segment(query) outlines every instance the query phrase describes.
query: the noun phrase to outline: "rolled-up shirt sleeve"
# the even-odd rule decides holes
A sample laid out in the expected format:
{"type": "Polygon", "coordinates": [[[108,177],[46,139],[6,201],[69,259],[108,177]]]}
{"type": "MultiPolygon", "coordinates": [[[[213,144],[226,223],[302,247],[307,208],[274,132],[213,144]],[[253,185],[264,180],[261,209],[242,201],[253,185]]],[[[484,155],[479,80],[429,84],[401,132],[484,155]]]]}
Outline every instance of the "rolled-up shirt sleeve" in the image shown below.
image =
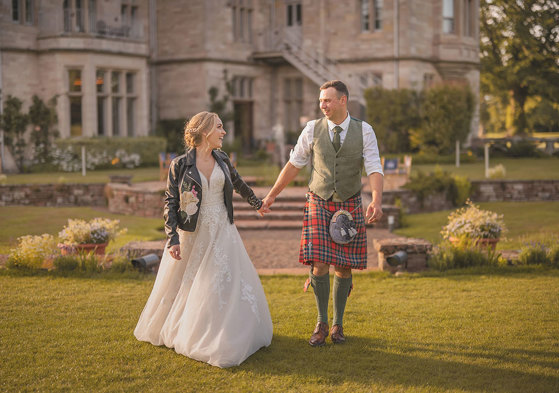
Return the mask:
{"type": "Polygon", "coordinates": [[[365,122],[362,123],[363,137],[363,149],[364,165],[367,176],[375,172],[377,172],[384,175],[382,169],[378,146],[376,136],[372,127],[372,126],[365,122]]]}
{"type": "Polygon", "coordinates": [[[298,139],[297,143],[290,153],[290,157],[289,162],[294,166],[299,169],[305,167],[310,161],[314,130],[315,120],[309,121],[305,127],[302,131],[298,139]]]}

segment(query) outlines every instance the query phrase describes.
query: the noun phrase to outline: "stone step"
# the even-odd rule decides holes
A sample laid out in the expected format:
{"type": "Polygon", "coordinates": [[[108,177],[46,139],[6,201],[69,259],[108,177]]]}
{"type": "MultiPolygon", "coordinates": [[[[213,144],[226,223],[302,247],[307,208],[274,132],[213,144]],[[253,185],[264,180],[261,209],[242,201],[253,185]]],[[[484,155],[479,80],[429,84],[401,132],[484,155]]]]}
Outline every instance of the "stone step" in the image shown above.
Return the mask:
{"type": "Polygon", "coordinates": [[[240,230],[291,230],[295,229],[300,230],[302,227],[302,217],[298,220],[268,220],[270,219],[251,220],[235,219],[235,223],[236,227],[240,230]]]}
{"type": "MultiPolygon", "coordinates": [[[[275,202],[271,209],[273,212],[282,211],[303,211],[305,205],[305,201],[298,202],[294,201],[288,202],[275,202]]],[[[252,211],[254,210],[249,204],[244,201],[234,201],[233,205],[235,211],[252,211]]]]}
{"type": "Polygon", "coordinates": [[[239,211],[235,211],[234,216],[236,220],[255,220],[262,221],[271,220],[275,221],[282,220],[286,221],[293,220],[303,220],[303,211],[293,212],[289,212],[271,213],[267,214],[262,218],[257,212],[253,211],[249,212],[239,211]]]}

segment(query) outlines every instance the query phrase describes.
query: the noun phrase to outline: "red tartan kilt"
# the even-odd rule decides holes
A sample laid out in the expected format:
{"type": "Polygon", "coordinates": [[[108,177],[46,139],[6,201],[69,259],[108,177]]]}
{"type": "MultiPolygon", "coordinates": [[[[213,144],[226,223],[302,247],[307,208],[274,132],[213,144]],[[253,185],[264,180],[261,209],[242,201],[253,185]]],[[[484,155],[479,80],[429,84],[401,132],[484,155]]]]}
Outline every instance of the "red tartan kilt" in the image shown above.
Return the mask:
{"type": "Polygon", "coordinates": [[[307,192],[307,202],[305,206],[299,261],[306,265],[311,265],[315,261],[341,267],[361,270],[367,268],[367,241],[365,223],[362,206],[361,197],[357,196],[344,202],[332,202],[321,199],[312,192],[307,192]],[[341,208],[352,213],[358,233],[354,239],[348,244],[338,244],[333,241],[329,233],[329,226],[332,215],[341,208]]]}

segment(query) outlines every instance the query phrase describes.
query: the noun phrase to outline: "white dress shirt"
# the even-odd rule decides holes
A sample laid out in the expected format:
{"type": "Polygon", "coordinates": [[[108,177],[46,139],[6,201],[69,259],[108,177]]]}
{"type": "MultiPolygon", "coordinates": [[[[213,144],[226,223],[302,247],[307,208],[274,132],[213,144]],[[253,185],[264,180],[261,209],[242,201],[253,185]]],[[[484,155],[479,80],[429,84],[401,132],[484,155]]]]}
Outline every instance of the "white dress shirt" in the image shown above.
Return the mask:
{"type": "MultiPolygon", "coordinates": [[[[375,172],[379,173],[383,175],[377,142],[373,127],[364,121],[362,122],[363,150],[364,165],[367,176],[375,172]]],[[[308,122],[302,131],[299,137],[296,145],[290,154],[290,163],[299,169],[309,164],[311,157],[311,151],[314,132],[314,128],[316,119],[308,122]]],[[[339,125],[342,129],[340,136],[340,141],[342,145],[346,137],[350,121],[349,112],[344,121],[339,125]]],[[[333,128],[337,125],[328,119],[328,126],[330,138],[333,141],[334,133],[333,128]]]]}

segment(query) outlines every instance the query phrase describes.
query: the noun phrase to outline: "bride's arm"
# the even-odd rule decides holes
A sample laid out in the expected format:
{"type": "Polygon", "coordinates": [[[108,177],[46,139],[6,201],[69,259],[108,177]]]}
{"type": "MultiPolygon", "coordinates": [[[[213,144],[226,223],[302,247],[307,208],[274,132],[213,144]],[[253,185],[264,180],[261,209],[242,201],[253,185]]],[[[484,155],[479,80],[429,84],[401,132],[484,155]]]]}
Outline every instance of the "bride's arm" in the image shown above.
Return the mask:
{"type": "Polygon", "coordinates": [[[180,204],[180,196],[178,183],[179,169],[179,165],[178,160],[170,166],[170,168],[167,180],[167,187],[165,193],[164,220],[165,220],[165,231],[169,239],[168,246],[169,247],[180,244],[179,236],[177,230],[179,219],[178,213],[180,204]]]}
{"type": "Polygon", "coordinates": [[[262,206],[262,200],[255,196],[253,191],[244,181],[238,173],[231,163],[227,153],[220,151],[221,156],[226,164],[228,168],[230,173],[233,186],[236,192],[240,194],[242,198],[246,200],[255,210],[260,210],[262,206]]]}

